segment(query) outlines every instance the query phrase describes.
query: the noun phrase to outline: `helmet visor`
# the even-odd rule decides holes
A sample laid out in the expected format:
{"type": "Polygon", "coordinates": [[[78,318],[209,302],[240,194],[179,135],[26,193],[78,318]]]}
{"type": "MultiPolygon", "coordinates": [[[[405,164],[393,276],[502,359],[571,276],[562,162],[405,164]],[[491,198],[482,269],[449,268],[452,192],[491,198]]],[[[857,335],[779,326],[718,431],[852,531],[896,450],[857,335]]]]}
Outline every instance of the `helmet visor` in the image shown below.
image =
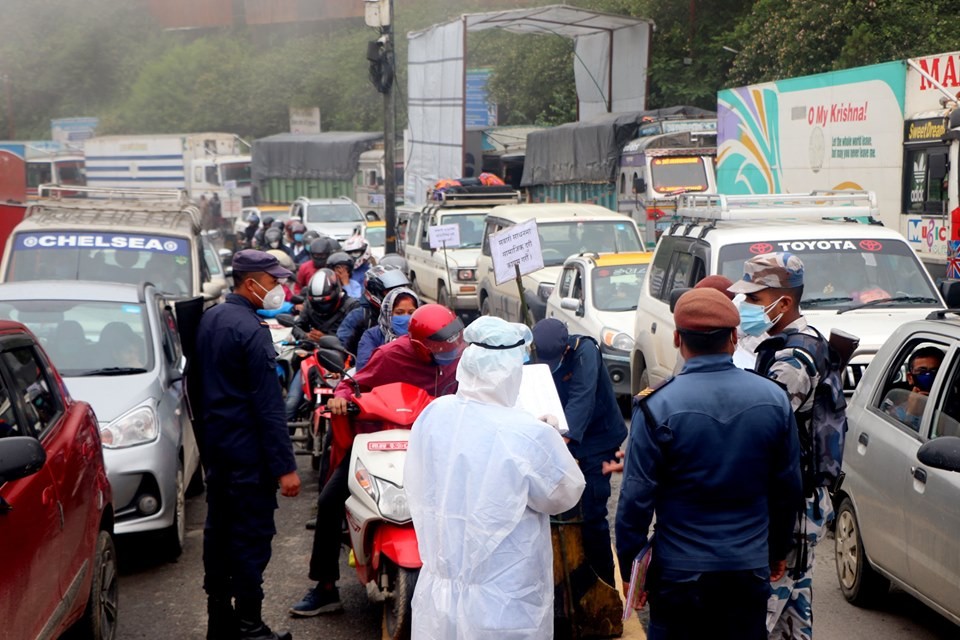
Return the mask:
{"type": "Polygon", "coordinates": [[[461,352],[465,347],[463,336],[464,325],[460,318],[457,318],[430,336],[420,343],[427,351],[434,355],[438,354],[457,353],[461,352]]]}

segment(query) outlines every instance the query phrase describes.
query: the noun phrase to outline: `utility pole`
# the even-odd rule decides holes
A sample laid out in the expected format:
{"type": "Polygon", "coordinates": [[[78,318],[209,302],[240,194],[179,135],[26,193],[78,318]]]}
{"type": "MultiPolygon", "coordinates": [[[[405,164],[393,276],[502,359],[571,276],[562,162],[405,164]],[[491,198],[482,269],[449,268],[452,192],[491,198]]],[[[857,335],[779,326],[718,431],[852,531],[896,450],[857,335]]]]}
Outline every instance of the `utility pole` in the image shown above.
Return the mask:
{"type": "Polygon", "coordinates": [[[10,77],[5,72],[2,76],[3,88],[6,104],[6,114],[8,137],[9,140],[16,140],[13,97],[10,77]]]}
{"type": "Polygon", "coordinates": [[[396,253],[396,176],[395,163],[396,112],[394,84],[395,74],[395,54],[393,20],[394,0],[365,0],[365,19],[368,26],[378,28],[381,35],[377,40],[368,44],[367,58],[370,64],[370,78],[378,92],[382,93],[384,98],[384,185],[385,249],[386,253],[396,253]]]}

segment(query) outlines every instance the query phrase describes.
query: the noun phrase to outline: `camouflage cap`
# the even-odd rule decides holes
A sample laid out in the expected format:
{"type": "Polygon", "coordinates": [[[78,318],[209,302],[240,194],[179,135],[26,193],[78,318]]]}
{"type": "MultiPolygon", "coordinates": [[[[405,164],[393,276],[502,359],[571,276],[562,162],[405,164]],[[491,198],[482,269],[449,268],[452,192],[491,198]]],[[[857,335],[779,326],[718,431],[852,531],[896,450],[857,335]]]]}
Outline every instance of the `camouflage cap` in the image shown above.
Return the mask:
{"type": "Polygon", "coordinates": [[[735,293],[753,293],[767,288],[782,289],[790,289],[804,285],[804,267],[802,261],[792,253],[770,253],[756,256],[744,262],[744,272],[743,279],[730,286],[728,291],[735,293]]]}

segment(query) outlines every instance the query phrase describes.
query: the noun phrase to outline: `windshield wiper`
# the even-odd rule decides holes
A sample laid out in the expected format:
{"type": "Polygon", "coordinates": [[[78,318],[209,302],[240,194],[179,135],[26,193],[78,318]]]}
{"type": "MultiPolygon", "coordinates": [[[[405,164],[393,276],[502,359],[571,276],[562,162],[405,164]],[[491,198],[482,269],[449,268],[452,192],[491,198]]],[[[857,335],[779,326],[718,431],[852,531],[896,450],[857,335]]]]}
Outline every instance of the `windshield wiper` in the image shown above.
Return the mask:
{"type": "Polygon", "coordinates": [[[102,376],[115,376],[136,374],[148,372],[145,368],[131,367],[106,367],[98,369],[84,371],[77,374],[77,377],[102,376]]]}
{"type": "Polygon", "coordinates": [[[807,308],[813,306],[818,306],[822,304],[841,302],[852,302],[852,298],[848,296],[842,296],[838,297],[826,297],[807,299],[803,299],[801,302],[801,308],[807,308]]]}
{"type": "Polygon", "coordinates": [[[873,300],[846,307],[837,311],[838,315],[846,312],[868,307],[891,303],[939,303],[937,299],[926,296],[896,296],[896,297],[873,300]]]}

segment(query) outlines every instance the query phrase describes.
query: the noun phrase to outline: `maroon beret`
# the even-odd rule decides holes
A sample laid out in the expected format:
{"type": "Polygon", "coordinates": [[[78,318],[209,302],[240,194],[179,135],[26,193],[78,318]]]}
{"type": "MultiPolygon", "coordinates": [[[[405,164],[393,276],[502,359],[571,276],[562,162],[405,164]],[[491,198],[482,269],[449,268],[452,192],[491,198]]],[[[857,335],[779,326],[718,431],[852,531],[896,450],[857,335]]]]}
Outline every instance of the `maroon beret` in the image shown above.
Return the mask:
{"type": "Polygon", "coordinates": [[[708,332],[721,329],[734,329],[740,324],[740,317],[736,308],[726,295],[712,288],[705,287],[689,291],[681,296],[677,302],[674,312],[675,327],[679,330],[702,332],[708,332]]]}
{"type": "Polygon", "coordinates": [[[722,275],[717,274],[708,276],[702,279],[695,285],[694,289],[709,288],[716,289],[732,300],[735,295],[731,292],[727,292],[728,288],[732,286],[733,282],[728,278],[722,275]]]}

